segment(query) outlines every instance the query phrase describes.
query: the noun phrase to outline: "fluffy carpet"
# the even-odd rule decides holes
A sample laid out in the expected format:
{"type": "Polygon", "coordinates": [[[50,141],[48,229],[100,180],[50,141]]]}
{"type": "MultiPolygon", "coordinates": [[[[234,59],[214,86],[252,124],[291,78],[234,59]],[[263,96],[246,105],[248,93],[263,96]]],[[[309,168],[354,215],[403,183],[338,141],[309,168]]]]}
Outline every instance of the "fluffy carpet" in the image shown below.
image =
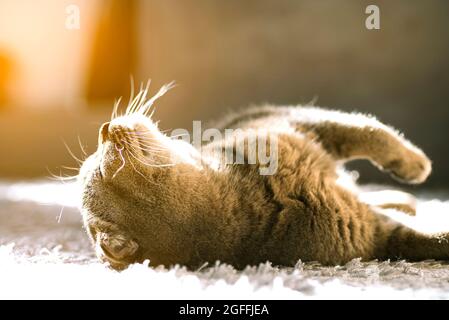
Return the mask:
{"type": "MultiPolygon", "coordinates": [[[[96,260],[81,223],[80,215],[76,207],[76,187],[72,184],[64,184],[45,182],[9,183],[0,183],[0,299],[24,298],[59,299],[83,298],[140,299],[340,299],[352,298],[361,299],[420,299],[449,299],[449,263],[434,261],[410,263],[404,261],[392,262],[365,262],[355,259],[343,266],[323,267],[318,264],[298,262],[295,268],[278,268],[267,263],[238,272],[230,266],[221,264],[206,266],[195,272],[190,272],[179,266],[170,269],[160,268],[152,269],[145,265],[134,265],[121,273],[110,270],[96,260]]],[[[445,199],[445,194],[422,194],[418,203],[418,213],[415,218],[391,211],[391,215],[405,223],[425,231],[449,230],[449,201],[436,200],[432,198],[445,199]]]]}

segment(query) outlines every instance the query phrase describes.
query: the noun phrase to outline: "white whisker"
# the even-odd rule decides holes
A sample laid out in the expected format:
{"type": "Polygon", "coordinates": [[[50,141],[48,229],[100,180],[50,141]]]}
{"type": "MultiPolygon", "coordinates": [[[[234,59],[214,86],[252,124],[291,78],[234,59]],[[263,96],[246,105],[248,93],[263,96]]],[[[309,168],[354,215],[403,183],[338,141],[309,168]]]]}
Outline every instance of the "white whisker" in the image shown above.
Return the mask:
{"type": "Polygon", "coordinates": [[[83,163],[83,160],[81,160],[77,157],[74,154],[65,141],[63,139],[63,144],[64,144],[67,150],[74,160],[76,160],[78,163],[79,164],[83,163]]]}
{"type": "Polygon", "coordinates": [[[168,150],[168,148],[164,147],[159,143],[156,143],[157,139],[152,140],[148,139],[145,139],[145,138],[141,136],[137,136],[130,134],[126,137],[131,140],[131,141],[125,141],[123,141],[128,143],[128,144],[132,141],[133,141],[138,140],[139,144],[149,146],[153,146],[166,150],[168,150]]]}
{"type": "Polygon", "coordinates": [[[125,160],[123,156],[122,152],[124,149],[124,147],[120,148],[116,145],[115,146],[115,147],[119,154],[121,158],[122,162],[121,166],[119,167],[112,177],[113,180],[117,174],[125,167],[125,160]]]}
{"type": "Polygon", "coordinates": [[[128,106],[131,105],[132,102],[134,97],[134,79],[132,75],[130,75],[130,95],[128,103],[128,106]]]}
{"type": "Polygon", "coordinates": [[[80,137],[78,134],[77,139],[78,137],[78,142],[82,152],[83,152],[84,156],[87,156],[87,152],[85,150],[80,139],[80,137]]]}
{"type": "Polygon", "coordinates": [[[52,175],[52,177],[50,177],[51,180],[63,182],[65,181],[69,181],[77,179],[78,176],[62,176],[52,175]]]}
{"type": "MultiPolygon", "coordinates": [[[[134,165],[132,160],[130,157],[129,162],[133,168],[135,172],[136,172],[140,175],[147,181],[153,183],[152,181],[148,179],[138,170],[137,169],[134,165]]],[[[125,152],[128,152],[126,149],[125,152]]]]}
{"type": "Polygon", "coordinates": [[[122,97],[121,97],[115,101],[115,102],[111,116],[111,121],[116,118],[117,118],[118,108],[120,104],[122,97]]]}
{"type": "Polygon", "coordinates": [[[78,171],[80,169],[78,168],[71,167],[65,166],[61,166],[62,168],[70,170],[78,171]]]}
{"type": "Polygon", "coordinates": [[[142,147],[133,145],[131,143],[125,142],[124,143],[127,147],[139,150],[144,151],[148,153],[153,153],[153,152],[157,154],[157,153],[161,152],[165,152],[168,150],[166,149],[157,149],[150,147],[146,146],[142,147]]]}
{"type": "Polygon", "coordinates": [[[174,135],[168,136],[171,138],[176,138],[184,136],[189,136],[189,134],[176,134],[178,135],[174,135]]]}
{"type": "Polygon", "coordinates": [[[131,115],[134,108],[134,107],[140,99],[141,95],[142,97],[143,92],[141,89],[138,94],[134,97],[131,103],[132,104],[129,104],[125,112],[125,115],[131,115]]]}
{"type": "MultiPolygon", "coordinates": [[[[128,149],[134,157],[138,160],[143,164],[149,165],[150,166],[154,166],[154,164],[152,164],[142,161],[144,160],[139,159],[137,153],[136,155],[137,151],[132,147],[128,148],[128,149]]],[[[152,152],[152,156],[153,155],[160,158],[171,159],[170,157],[158,154],[156,152],[152,152]]]]}
{"type": "Polygon", "coordinates": [[[52,172],[51,171],[48,167],[46,169],[50,175],[49,179],[62,182],[67,181],[74,180],[78,178],[78,175],[72,176],[62,176],[62,172],[60,172],[60,175],[57,175],[52,172]]]}
{"type": "MultiPolygon", "coordinates": [[[[140,141],[135,143],[144,148],[141,148],[146,150],[146,147],[148,150],[163,151],[167,151],[170,149],[164,147],[159,144],[153,144],[149,142],[144,141],[140,141]]],[[[131,142],[125,141],[124,142],[124,143],[130,146],[134,146],[131,142]]]]}
{"type": "Polygon", "coordinates": [[[146,166],[153,167],[170,167],[176,165],[171,163],[167,164],[155,164],[147,163],[138,158],[132,151],[133,150],[127,149],[128,152],[131,156],[142,164],[146,166]]]}
{"type": "Polygon", "coordinates": [[[169,83],[162,86],[158,92],[151,98],[140,107],[137,111],[139,113],[148,116],[150,119],[154,112],[154,108],[152,111],[150,115],[148,115],[155,101],[161,97],[167,92],[174,87],[175,87],[175,82],[173,81],[169,83]]]}
{"type": "Polygon", "coordinates": [[[57,218],[57,223],[59,224],[61,221],[62,215],[64,210],[64,206],[62,206],[62,207],[59,214],[57,218]]]}

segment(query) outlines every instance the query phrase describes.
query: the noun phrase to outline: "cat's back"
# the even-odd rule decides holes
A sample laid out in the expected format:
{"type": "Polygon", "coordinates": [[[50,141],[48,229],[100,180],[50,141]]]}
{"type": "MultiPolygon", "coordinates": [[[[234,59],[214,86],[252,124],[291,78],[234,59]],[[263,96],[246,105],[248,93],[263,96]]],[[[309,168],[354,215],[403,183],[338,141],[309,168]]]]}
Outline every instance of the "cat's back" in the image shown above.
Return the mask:
{"type": "Polygon", "coordinates": [[[281,120],[291,119],[291,114],[297,107],[267,105],[263,105],[261,106],[252,106],[242,110],[229,112],[218,121],[210,123],[210,126],[220,130],[231,129],[241,129],[263,127],[268,127],[281,120]]]}

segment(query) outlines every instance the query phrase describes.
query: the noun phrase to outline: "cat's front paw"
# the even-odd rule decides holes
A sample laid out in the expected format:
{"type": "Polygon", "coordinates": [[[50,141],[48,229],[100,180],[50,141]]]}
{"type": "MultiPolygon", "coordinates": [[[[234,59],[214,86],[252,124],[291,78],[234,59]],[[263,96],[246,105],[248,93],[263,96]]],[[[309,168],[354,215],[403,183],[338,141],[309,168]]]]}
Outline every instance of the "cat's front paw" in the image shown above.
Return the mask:
{"type": "Polygon", "coordinates": [[[102,232],[98,232],[96,236],[96,253],[100,260],[104,262],[108,262],[112,268],[120,270],[126,268],[130,263],[134,262],[137,251],[139,247],[137,243],[133,240],[121,234],[111,234],[102,232]]]}
{"type": "Polygon", "coordinates": [[[399,159],[397,159],[390,161],[385,165],[384,164],[384,169],[390,172],[394,178],[402,182],[405,182],[411,184],[418,184],[422,183],[427,179],[430,174],[432,170],[431,162],[423,153],[410,151],[408,152],[399,159]]]}

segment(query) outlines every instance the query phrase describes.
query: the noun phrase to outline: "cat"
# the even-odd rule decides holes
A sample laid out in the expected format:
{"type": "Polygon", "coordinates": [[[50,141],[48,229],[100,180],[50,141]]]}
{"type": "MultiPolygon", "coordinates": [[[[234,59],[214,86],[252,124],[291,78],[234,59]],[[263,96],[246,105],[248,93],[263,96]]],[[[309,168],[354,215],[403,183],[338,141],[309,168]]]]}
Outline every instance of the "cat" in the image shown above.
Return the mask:
{"type": "MultiPolygon", "coordinates": [[[[100,129],[97,151],[85,160],[81,167],[77,178],[81,188],[81,211],[85,228],[94,246],[98,258],[115,269],[122,270],[131,264],[150,260],[150,266],[171,266],[177,264],[193,268],[218,261],[240,268],[268,261],[278,266],[293,266],[299,261],[316,261],[324,265],[340,265],[360,256],[363,260],[382,259],[449,259],[449,234],[429,235],[417,232],[381,214],[380,209],[389,207],[413,212],[413,202],[371,204],[362,200],[362,195],[357,186],[343,183],[347,174],[341,168],[345,162],[355,159],[367,159],[380,169],[406,183],[417,184],[424,182],[431,172],[431,162],[425,154],[396,131],[370,116],[302,106],[270,106],[252,107],[240,112],[230,114],[215,124],[217,129],[239,128],[235,136],[205,144],[201,153],[186,141],[169,137],[158,129],[158,125],[151,116],[154,101],[168,90],[170,86],[163,86],[155,97],[146,99],[148,88],[140,91],[135,98],[131,98],[124,115],[118,116],[115,106],[112,120],[103,124],[100,129]],[[214,157],[219,149],[235,154],[239,152],[231,140],[236,138],[245,140],[250,129],[261,129],[269,133],[276,133],[278,162],[276,172],[270,175],[259,174],[260,164],[228,164],[214,157]]],[[[248,143],[241,156],[248,158],[248,143]]]]}

